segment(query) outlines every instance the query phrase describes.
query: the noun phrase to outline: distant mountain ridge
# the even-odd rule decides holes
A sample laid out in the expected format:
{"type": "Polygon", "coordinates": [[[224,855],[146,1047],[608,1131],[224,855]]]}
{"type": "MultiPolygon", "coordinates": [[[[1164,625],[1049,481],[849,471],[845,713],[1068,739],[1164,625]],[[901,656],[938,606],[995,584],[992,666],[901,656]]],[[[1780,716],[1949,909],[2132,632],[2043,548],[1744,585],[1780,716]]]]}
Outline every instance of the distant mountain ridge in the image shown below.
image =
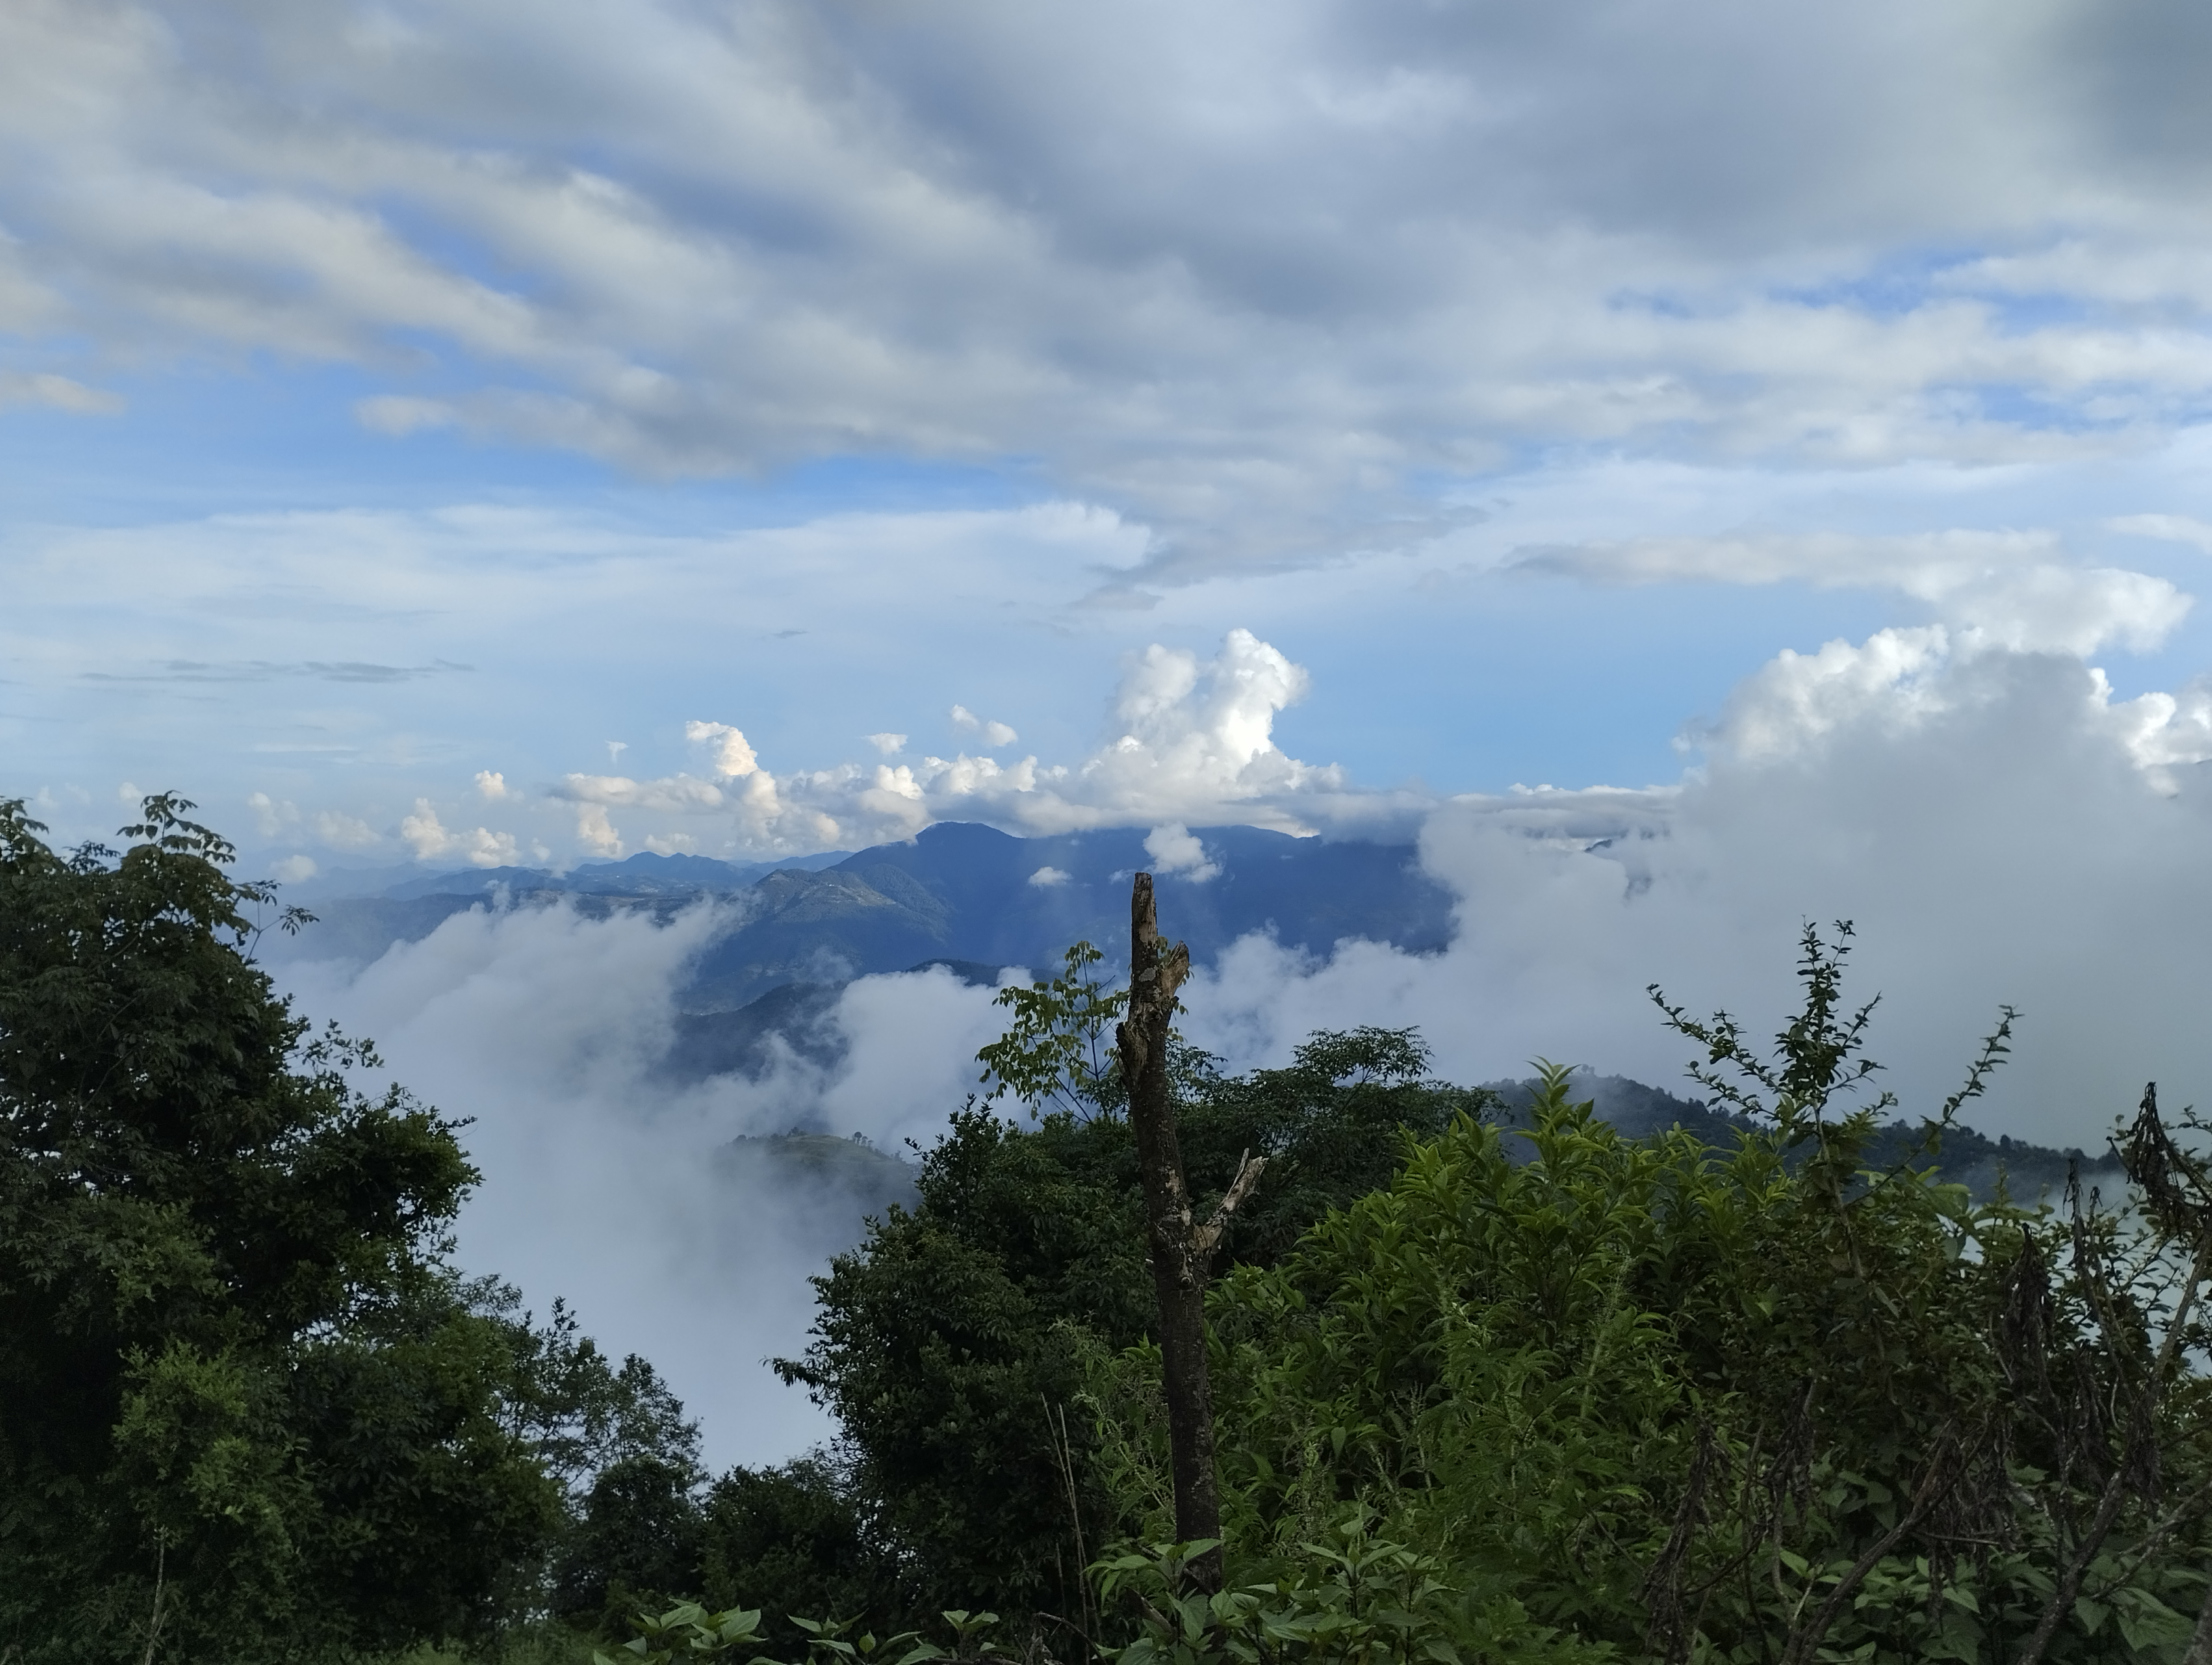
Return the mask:
{"type": "Polygon", "coordinates": [[[690,896],[731,893],[749,888],[773,872],[786,870],[817,870],[849,859],[851,852],[836,851],[770,862],[738,864],[686,854],[660,854],[644,851],[621,860],[586,863],[564,872],[515,866],[445,872],[398,884],[377,892],[381,898],[401,900],[446,895],[481,897],[500,890],[622,896],[690,896]]]}
{"type": "MultiPolygon", "coordinates": [[[[843,1139],[827,1131],[795,1127],[787,1133],[738,1139],[717,1152],[714,1159],[733,1179],[764,1182],[807,1199],[806,1216],[824,1254],[847,1249],[860,1240],[865,1218],[881,1215],[890,1205],[916,1206],[919,1164],[878,1149],[857,1133],[843,1139]]],[[[1898,1121],[1881,1130],[1868,1156],[1869,1166],[1881,1171],[1902,1160],[1937,1170],[1945,1180],[1966,1185],[1978,1201],[1992,1201],[2001,1188],[2014,1201],[2056,1203],[2073,1168],[2087,1186],[2122,1177],[2118,1157],[2033,1145],[1960,1127],[1946,1134],[1933,1161],[1917,1152],[1919,1130],[1898,1121]]],[[[1678,1127],[1719,1152],[1735,1149],[1736,1133],[1750,1125],[1707,1105],[1624,1077],[1577,1072],[1570,1085],[1576,1097],[1591,1099],[1597,1115],[1626,1138],[1652,1139],[1678,1127]]],[[[1502,1128],[1525,1127],[1540,1083],[1531,1079],[1486,1083],[1502,1102],[1488,1119],[1502,1128]]],[[[817,1017],[833,1005],[836,990],[796,984],[754,1003],[765,1009],[793,994],[818,1004],[817,1017]]],[[[1534,1158],[1527,1140],[1507,1139],[1506,1152],[1516,1162],[1534,1158]]]]}
{"type": "MultiPolygon", "coordinates": [[[[1934,1159],[1919,1153],[1920,1127],[1900,1121],[1882,1126],[1866,1151],[1867,1166],[1883,1172],[1899,1162],[1937,1169],[1946,1181],[1963,1184],[1980,1201],[1994,1199],[2001,1183],[2012,1199],[2025,1203],[2055,1200],[2062,1194],[2071,1169],[2077,1169],[2085,1186],[2114,1179],[2123,1172],[2118,1155],[2108,1147],[2102,1154],[2038,1145],[2002,1136],[1994,1139],[1972,1128],[1959,1126],[1945,1133],[1934,1159]]],[[[1717,1151],[1734,1149],[1736,1135],[1753,1124],[1700,1100],[1686,1098],[1629,1079],[1577,1071],[1569,1087],[1575,1100],[1589,1099],[1596,1114],[1626,1138],[1650,1138],[1678,1127],[1717,1151]]],[[[1531,1079],[1483,1084],[1500,1097],[1503,1109],[1493,1118],[1500,1127],[1526,1127],[1540,1083],[1531,1079]]]]}
{"type": "MultiPolygon", "coordinates": [[[[846,1044],[831,1019],[845,984],[859,976],[943,968],[969,983],[992,984],[1007,966],[1048,969],[1076,939],[1109,946],[1126,938],[1129,874],[1154,867],[1135,829],[1024,839],[970,823],[939,823],[909,842],[753,865],[648,853],[556,873],[517,866],[408,878],[375,896],[314,902],[319,919],[296,939],[263,939],[271,958],[374,960],[396,942],[420,940],[453,915],[473,908],[569,905],[590,915],[640,909],[664,918],[702,902],[728,906],[731,923],[708,944],[681,992],[672,1045],[658,1066],[662,1079],[679,1085],[735,1073],[757,1079],[785,1058],[834,1068],[846,1044]]],[[[1413,846],[1304,839],[1247,828],[1199,829],[1212,873],[1204,879],[1159,874],[1162,921],[1201,964],[1251,931],[1268,932],[1282,945],[1322,955],[1347,937],[1389,942],[1413,952],[1441,951],[1450,939],[1452,896],[1421,871],[1413,846]]],[[[1946,1175],[1990,1196],[2002,1173],[2017,1198],[2056,1195],[2073,1160],[2092,1181],[2117,1163],[1960,1130],[1948,1135],[1940,1165],[1946,1175]]],[[[1581,1074],[1573,1084],[1622,1133],[1642,1138],[1678,1124],[1717,1148],[1729,1148],[1739,1123],[1706,1104],[1620,1077],[1581,1074]]],[[[1507,1123],[1526,1110],[1533,1083],[1490,1083],[1503,1097],[1507,1123]]],[[[1874,1154],[1881,1164],[1904,1154],[1912,1130],[1887,1129],[1874,1154]]]]}
{"type": "MultiPolygon", "coordinates": [[[[1128,875],[1153,867],[1141,829],[1110,829],[1024,839],[974,823],[939,823],[911,842],[773,864],[736,865],[703,857],[641,855],[558,874],[521,867],[436,874],[394,884],[377,896],[314,902],[318,921],[295,938],[264,944],[272,958],[371,960],[396,942],[419,940],[454,913],[481,907],[568,904],[590,915],[643,908],[664,916],[705,900],[728,900],[732,921],[703,952],[680,1000],[687,1015],[738,1012],[773,990],[795,984],[837,985],[858,976],[907,970],[930,960],[1044,968],[1078,939],[1109,944],[1127,933],[1128,875]]],[[[1450,939],[1452,896],[1420,870],[1413,846],[1304,839],[1247,827],[1198,829],[1212,872],[1204,878],[1160,873],[1163,917],[1202,963],[1249,932],[1269,932],[1285,945],[1324,954],[1346,937],[1385,941],[1413,951],[1440,951],[1450,939]]]]}

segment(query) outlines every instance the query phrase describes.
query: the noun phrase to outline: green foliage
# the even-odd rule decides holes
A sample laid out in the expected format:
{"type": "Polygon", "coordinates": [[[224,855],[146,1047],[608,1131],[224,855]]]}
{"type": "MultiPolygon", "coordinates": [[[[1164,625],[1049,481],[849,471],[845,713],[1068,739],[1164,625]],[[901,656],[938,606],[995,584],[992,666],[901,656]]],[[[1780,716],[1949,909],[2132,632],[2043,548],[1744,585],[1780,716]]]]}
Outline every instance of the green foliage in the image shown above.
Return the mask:
{"type": "Polygon", "coordinates": [[[1800,1009],[1762,1056],[1729,1013],[1701,1020],[1652,995],[1704,1058],[1692,1073],[1749,1128],[1723,1151],[1682,1133],[1624,1139],[1548,1065],[1526,1131],[1490,1125],[1488,1096],[1439,1084],[1411,1030],[1317,1033],[1281,1068],[1233,1078],[1178,1041],[1171,1053],[1182,1152],[1201,1213],[1249,1152],[1270,1158],[1264,1183],[1233,1220],[1209,1310],[1228,1581],[1218,1595],[1192,1585],[1172,1521],[1137,1164],[1108,1039],[1122,1003],[1079,944],[1056,979],[1001,994],[1013,1023],[981,1056],[992,1091],[1030,1108],[1025,1127],[971,1100],[924,1159],[914,1208],[892,1208],[822,1279],[811,1346],[777,1368],[838,1414],[837,1454],[706,1481],[696,1428],[643,1359],[607,1360],[559,1304],[542,1326],[496,1281],[464,1282],[445,1261],[447,1224],[475,1176],[446,1121],[400,1091],[360,1093],[369,1048],[305,1029],[247,957],[269,890],[228,878],[229,847],[157,797],[125,853],[49,851],[18,803],[0,803],[0,1659],[454,1660],[578,1665],[577,1637],[635,1629],[600,1665],[726,1654],[744,1665],[972,1665],[1008,1656],[998,1612],[1030,1660],[1101,1653],[1123,1665],[1595,1665],[1612,1657],[1715,1665],[2018,1660],[2176,1665],[2212,1559],[2212,1330],[2198,1294],[2212,1268],[2212,1172],[2144,1105],[2121,1143],[2136,1193],[2121,1212],[1983,1205],[1923,1166],[2008,1051],[2011,1012],[1900,1161],[1864,1044],[1875,1006],[1843,999],[1850,927],[1802,939],[1800,1009]]]}
{"type": "MultiPolygon", "coordinates": [[[[931,1665],[939,1661],[969,1665],[1008,1656],[990,1635],[1000,1621],[997,1614],[955,1609],[938,1614],[948,1634],[950,1646],[939,1646],[913,1629],[882,1638],[860,1629],[859,1619],[819,1619],[793,1615],[787,1622],[804,1640],[806,1665],[931,1665]]],[[[758,1610],[732,1608],[712,1613],[698,1603],[684,1602],[660,1613],[639,1613],[631,1622],[639,1633],[621,1647],[622,1660],[595,1651],[593,1665],[670,1665],[670,1662],[732,1652],[763,1665],[778,1665],[760,1651],[767,1641],[758,1610]]]]}
{"type": "MultiPolygon", "coordinates": [[[[663,1612],[639,1613],[633,1622],[638,1634],[621,1648],[620,1652],[647,1665],[668,1665],[671,1661],[716,1655],[734,1650],[749,1652],[760,1643],[760,1611],[733,1608],[713,1613],[695,1602],[680,1602],[663,1612]]],[[[594,1665],[629,1665],[629,1660],[617,1662],[604,1653],[593,1653],[594,1665]]]]}
{"type": "MultiPolygon", "coordinates": [[[[853,1455],[855,1499],[899,1577],[891,1611],[911,1614],[974,1601],[1013,1613],[1081,1614],[1083,1568],[1113,1521],[1089,1457],[1091,1432],[1068,1408],[1082,1395],[1092,1354],[1134,1344],[1149,1333],[1156,1307],[1143,1249],[1141,1192],[1133,1141],[1103,1073],[1086,1064],[1054,1094],[1042,1085],[1120,1005],[1085,981],[1097,956],[1079,944],[1060,981],[1007,994],[1036,995],[1009,1036],[981,1054],[997,1078],[1039,1104],[1081,1100],[1020,1129],[972,1102],[923,1160],[916,1207],[893,1210],[818,1283],[815,1341],[804,1358],[778,1365],[836,1412],[853,1455]]],[[[1267,1182],[1237,1216],[1223,1260],[1272,1261],[1322,1215],[1387,1182],[1408,1136],[1429,1136],[1489,1099],[1427,1079],[1427,1052],[1410,1032],[1365,1029],[1312,1036],[1287,1067],[1232,1079],[1188,1047],[1174,1053],[1182,1148],[1191,1182],[1208,1210],[1247,1150],[1270,1157],[1267,1182]]],[[[732,1599],[769,1600],[766,1586],[730,1587],[732,1599]]]]}
{"type": "MultiPolygon", "coordinates": [[[[699,1582],[717,1600],[860,1613],[896,1625],[939,1609],[960,1658],[994,1651],[956,1594],[1020,1614],[1027,1657],[1104,1656],[1127,1665],[1432,1665],[1931,1661],[2178,1662],[2212,1554],[2212,1383],[2179,1364],[2212,1348],[2199,1291],[2212,1265],[2212,1172],[2165,1132],[2150,1092],[2123,1149],[2140,1194],[2122,1213],[1984,1205],[1922,1166],[2008,1050],[2008,1010],[1954,1095],[1900,1148],[1863,1048],[1874,1006],[1843,1001],[1849,927],[1802,939],[1801,1008],[1761,1057],[1726,1012],[1702,1021],[1653,996],[1705,1057],[1692,1073],[1747,1127],[1725,1151],[1683,1133],[1626,1139],[1570,1094],[1568,1071],[1547,1065],[1528,1129],[1487,1124],[1487,1097],[1436,1084],[1410,1031],[1317,1034],[1285,1068],[1231,1079],[1188,1048],[1175,1055],[1181,1143],[1201,1208],[1248,1150],[1272,1159],[1209,1306],[1229,1580],[1211,1595],[1185,1577],[1201,1546],[1164,1543],[1172,1516],[1133,1150],[1105,1075],[1050,1078],[1108,1014],[1080,951],[986,1059],[988,1076],[1041,1113],[1018,1128],[972,1102],[925,1159],[916,1207],[893,1211],[823,1279],[813,1346],[778,1367],[838,1413],[850,1462],[726,1477],[699,1515],[699,1582]]],[[[853,1620],[790,1619],[771,1632],[753,1607],[669,1609],[631,1655],[805,1648],[816,1665],[938,1657],[916,1629],[878,1644],[853,1620]]]]}
{"type": "MultiPolygon", "coordinates": [[[[1866,1017],[1839,1006],[1841,950],[1808,934],[1805,1012],[1779,1037],[1775,1061],[1754,1060],[1721,1018],[1697,1037],[1765,1088],[1765,1128],[1723,1153],[1681,1134],[1627,1141],[1570,1098],[1566,1071],[1547,1067],[1531,1131],[1511,1136],[1467,1117],[1414,1154],[1389,1187],[1327,1218],[1276,1265],[1239,1267],[1214,1291],[1214,1386],[1232,1579],[1309,1578],[1318,1536],[1353,1504],[1459,1590],[1510,1597],[1534,1622],[1630,1655],[1736,1661],[2010,1657],[2038,1624],[2071,1559],[2088,1555],[2083,1602],[2064,1615],[2049,1658],[2172,1659],[2203,1595],[2209,1451],[2200,1382],[2158,1399],[2154,1347],[2197,1246],[2093,1214],[2069,1222],[1972,1201],[1928,1171],[1864,1172],[1857,1164],[1883,1101],[1838,1113],[1833,1099],[1869,1073],[1859,1054],[1866,1017]],[[2109,1508],[2116,1526],[2100,1548],[2091,1517],[2109,1508]]],[[[1154,1364],[1143,1350],[1093,1358],[1097,1461],[1127,1532],[1157,1536],[1166,1515],[1154,1364]]],[[[2004,1042],[2001,1028],[1967,1084],[1977,1086],[2004,1042]]]]}
{"type": "Polygon", "coordinates": [[[444,1260],[447,1226],[475,1176],[447,1121],[396,1087],[371,1097],[349,1084],[379,1061],[366,1044],[308,1032],[247,956],[271,890],[230,878],[231,848],[173,797],[151,797],[121,856],[96,847],[58,855],[17,801],[0,801],[0,1654],[23,1662],[155,1657],[301,1660],[489,1632],[533,1597],[546,1551],[562,1528],[564,1480],[582,1483],[620,1404],[637,1397],[568,1327],[537,1331],[496,1285],[465,1285],[444,1260]]]}
{"type": "Polygon", "coordinates": [[[1439,1559],[1372,1533],[1369,1510],[1355,1506],[1319,1541],[1301,1543],[1296,1571],[1208,1595],[1188,1579],[1188,1563],[1210,1542],[1151,1545],[1111,1555],[1093,1567],[1102,1602],[1134,1612],[1134,1640],[1101,1651],[1120,1665],[1455,1665],[1474,1660],[1566,1665],[1603,1659],[1607,1650],[1586,1646],[1555,1629],[1534,1624],[1510,1596],[1471,1599],[1447,1582],[1439,1559]]]}
{"type": "Polygon", "coordinates": [[[1122,1196],[1090,1182],[1085,1168],[1103,1136],[1126,1144],[1124,1124],[1053,1116],[1037,1133],[1023,1133],[971,1105],[925,1158],[915,1211],[890,1210],[856,1253],[839,1258],[823,1280],[813,1344],[804,1359],[778,1365],[834,1409],[855,1460],[855,1481],[880,1529],[901,1551],[908,1612],[979,1600],[1004,1611],[1074,1610],[1081,1571],[1047,1417],[1079,1389],[1077,1338],[1086,1330],[1127,1341],[1142,1334],[1150,1299],[1139,1247],[1122,1196]]]}
{"type": "MultiPolygon", "coordinates": [[[[848,1475],[819,1454],[768,1469],[734,1468],[714,1481],[701,1510],[701,1570],[696,1587],[711,1603],[732,1603],[743,1597],[770,1603],[780,1613],[884,1613],[895,1607],[896,1569],[870,1529],[848,1475]]],[[[771,1621],[769,1634],[777,1647],[798,1645],[799,1637],[779,1622],[771,1621]]]]}
{"type": "Polygon", "coordinates": [[[1127,1091],[1121,1082],[1112,1031],[1127,1006],[1127,990],[1114,990],[1095,970],[1104,957],[1088,941],[1079,941],[1065,951],[1063,972],[1054,979],[1000,990],[994,1003],[1010,1009],[1013,1018],[1005,1034],[979,1052],[989,1103],[1011,1091],[1035,1115],[1050,1109],[1080,1118],[1125,1107],[1127,1091]]]}

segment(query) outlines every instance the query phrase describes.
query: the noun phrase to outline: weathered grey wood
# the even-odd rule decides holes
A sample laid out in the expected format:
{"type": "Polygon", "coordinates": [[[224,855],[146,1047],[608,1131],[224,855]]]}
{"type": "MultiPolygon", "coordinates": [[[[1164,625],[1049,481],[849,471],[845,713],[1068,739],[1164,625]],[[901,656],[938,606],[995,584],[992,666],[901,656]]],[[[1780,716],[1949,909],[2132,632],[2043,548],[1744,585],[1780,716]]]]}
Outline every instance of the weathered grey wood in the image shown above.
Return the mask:
{"type": "MultiPolygon", "coordinates": [[[[1158,933],[1152,875],[1134,876],[1132,900],[1131,981],[1127,1015],[1115,1035],[1146,1197],[1149,1255],[1156,1286],[1178,1540],[1218,1540],[1220,1513],[1202,1300],[1212,1253],[1236,1209],[1250,1193],[1266,1161],[1246,1155],[1219,1209],[1203,1226],[1194,1221],[1176,1136],[1167,1052],[1177,991],[1189,972],[1188,951],[1181,942],[1164,951],[1158,933]]],[[[1209,1591],[1221,1588],[1222,1557],[1218,1547],[1191,1562],[1193,1577],[1209,1591]]]]}

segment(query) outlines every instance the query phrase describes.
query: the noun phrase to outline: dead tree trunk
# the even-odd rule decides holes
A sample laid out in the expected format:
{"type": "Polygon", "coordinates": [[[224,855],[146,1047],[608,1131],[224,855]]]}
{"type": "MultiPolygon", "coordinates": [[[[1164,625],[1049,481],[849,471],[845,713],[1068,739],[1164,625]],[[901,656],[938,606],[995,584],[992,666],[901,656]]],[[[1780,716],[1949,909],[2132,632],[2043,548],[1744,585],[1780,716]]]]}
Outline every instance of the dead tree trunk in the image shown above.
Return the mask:
{"type": "MultiPolygon", "coordinates": [[[[1189,971],[1188,952],[1182,943],[1162,951],[1152,874],[1134,876],[1132,902],[1131,983],[1127,1014],[1116,1036],[1146,1198],[1149,1255],[1156,1285],[1178,1540],[1218,1540],[1221,1526],[1202,1299],[1212,1254],[1231,1215],[1255,1184],[1266,1160],[1246,1154],[1220,1206],[1205,1225],[1194,1221],[1177,1143],[1169,1071],[1168,1045],[1177,989],[1189,971]]],[[[1194,1579],[1209,1591],[1220,1589],[1223,1560],[1218,1546],[1189,1563],[1194,1579]]]]}

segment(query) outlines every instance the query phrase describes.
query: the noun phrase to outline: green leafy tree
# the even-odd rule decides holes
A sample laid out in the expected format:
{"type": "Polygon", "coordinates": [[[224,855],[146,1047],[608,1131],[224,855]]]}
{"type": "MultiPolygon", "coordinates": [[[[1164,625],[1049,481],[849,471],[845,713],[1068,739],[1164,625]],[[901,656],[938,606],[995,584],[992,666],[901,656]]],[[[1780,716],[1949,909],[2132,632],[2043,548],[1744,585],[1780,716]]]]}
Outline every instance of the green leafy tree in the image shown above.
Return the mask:
{"type": "MultiPolygon", "coordinates": [[[[1667,1008],[1761,1123],[1724,1152],[1682,1133],[1626,1140],[1571,1097],[1565,1070],[1547,1068],[1530,1130],[1510,1133],[1467,1117],[1415,1152],[1389,1187],[1331,1215],[1273,1266],[1245,1266],[1217,1288],[1211,1309],[1231,1587],[1310,1583],[1329,1534],[1357,1510],[1460,1597],[1430,1633],[1494,1651],[1594,1645],[1663,1661],[2174,1660],[2202,1595],[2212,1468],[2203,1384],[2180,1362],[2210,1340],[2198,1307],[2212,1188],[2146,1103],[2124,1143],[2140,1204],[2130,1216],[1979,1206],[1929,1168],[1866,1166],[1885,1097],[1852,1105],[1868,1012],[1840,1003],[1844,946],[1806,934],[1803,1006],[1763,1060],[1725,1016],[1704,1024],[1667,1008]]],[[[1102,1364],[1093,1379],[1100,1466],[1130,1530],[1157,1540],[1166,1510],[1154,1363],[1141,1347],[1102,1364]]],[[[1929,1121],[1926,1148],[2003,1054],[2008,1013],[1960,1091],[1929,1121]]],[[[1241,1656],[1218,1613],[1206,1647],[1241,1656]]]]}
{"type": "MultiPolygon", "coordinates": [[[[899,1622],[957,1603],[1079,1620],[1085,1601],[1080,1571],[1110,1529],[1112,1513],[1093,1471],[1091,1434],[1079,1405],[1093,1352],[1120,1349],[1150,1335],[1155,1310],[1146,1264],[1139,1170],[1109,1039],[1123,998],[1096,979],[1097,951],[1077,945],[1060,977],[1000,996],[1017,1015],[1006,1036],[981,1053],[987,1079],[1031,1108],[1033,1126],[1018,1127],[972,1102],[922,1160],[917,1206],[892,1211],[821,1280],[812,1346],[778,1369],[836,1413],[851,1457],[852,1505],[896,1576],[896,1594],[879,1613],[899,1622]]],[[[1403,1150],[1401,1130],[1428,1137],[1490,1099],[1429,1079],[1426,1051],[1410,1032],[1366,1030],[1312,1036],[1285,1068],[1229,1078],[1203,1054],[1176,1042],[1170,1056],[1185,1165],[1209,1211],[1247,1152],[1269,1158],[1268,1182],[1252,1196],[1224,1240],[1223,1262],[1276,1257],[1324,1213],[1387,1182],[1403,1150]]],[[[717,1601],[775,1601],[766,1584],[720,1586],[717,1601]]]]}
{"type": "Polygon", "coordinates": [[[254,915],[274,908],[270,890],[231,878],[232,848],[173,796],[149,797],[126,850],[52,851],[20,800],[0,801],[0,1653],[21,1659],[303,1658],[486,1631],[528,1592],[561,1516],[561,1488],[535,1449],[516,1323],[481,1307],[442,1258],[445,1228],[475,1177],[450,1124],[397,1089],[369,1097],[349,1085],[375,1056],[333,1033],[313,1037],[250,959],[254,915]]]}
{"type": "Polygon", "coordinates": [[[1000,989],[994,1004],[1009,1009],[1012,1020],[1000,1037],[978,1052],[989,1103],[1010,1092],[1035,1115],[1054,1109],[1082,1120],[1125,1107],[1127,1097],[1113,1040],[1114,1030],[1127,1006],[1127,990],[1115,988],[1097,971],[1104,956],[1089,941],[1079,941],[1065,950],[1060,975],[1000,989]]]}
{"type": "Polygon", "coordinates": [[[699,1587],[709,1603],[730,1605],[743,1596],[775,1604],[767,1634],[780,1647],[804,1646],[803,1636],[780,1618],[789,1613],[856,1614],[888,1613],[896,1606],[898,1569],[871,1529],[848,1474],[819,1454],[769,1468],[733,1468],[713,1482],[702,1510],[702,1565],[699,1587]]]}

